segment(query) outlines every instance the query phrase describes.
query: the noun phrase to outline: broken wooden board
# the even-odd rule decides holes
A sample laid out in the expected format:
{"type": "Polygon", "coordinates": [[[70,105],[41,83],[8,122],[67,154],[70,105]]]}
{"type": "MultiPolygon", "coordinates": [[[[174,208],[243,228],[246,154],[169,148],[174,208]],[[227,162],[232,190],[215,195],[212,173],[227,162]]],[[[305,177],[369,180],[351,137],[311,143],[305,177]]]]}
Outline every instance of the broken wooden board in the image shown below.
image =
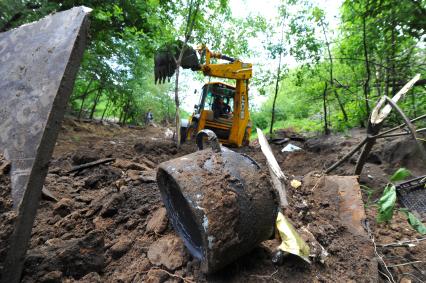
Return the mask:
{"type": "Polygon", "coordinates": [[[64,114],[73,88],[76,75],[82,58],[86,43],[88,27],[88,15],[91,9],[84,7],[77,7],[72,9],[45,17],[39,21],[0,34],[0,102],[0,150],[11,163],[12,196],[14,207],[18,212],[14,233],[11,238],[9,250],[1,280],[5,282],[19,282],[25,254],[48,166],[64,114]]]}
{"type": "Polygon", "coordinates": [[[338,176],[336,175],[332,176],[325,176],[325,188],[337,188],[338,198],[337,204],[339,217],[344,226],[353,234],[367,236],[367,234],[362,224],[366,218],[361,192],[360,186],[358,182],[357,176],[338,176]]]}
{"type": "Polygon", "coordinates": [[[280,206],[283,208],[287,207],[288,205],[287,195],[285,185],[286,176],[285,176],[276,160],[271,148],[266,138],[261,130],[257,127],[258,138],[261,149],[265,157],[266,157],[272,183],[274,188],[277,192],[280,202],[280,206]]]}

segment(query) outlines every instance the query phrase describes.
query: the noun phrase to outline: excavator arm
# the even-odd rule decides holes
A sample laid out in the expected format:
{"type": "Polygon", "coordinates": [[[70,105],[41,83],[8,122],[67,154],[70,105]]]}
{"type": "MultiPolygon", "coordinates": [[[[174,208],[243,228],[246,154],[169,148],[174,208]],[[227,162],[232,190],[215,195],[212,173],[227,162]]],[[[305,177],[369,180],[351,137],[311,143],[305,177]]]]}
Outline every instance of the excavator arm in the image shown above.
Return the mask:
{"type": "MultiPolygon", "coordinates": [[[[205,76],[209,76],[223,78],[241,80],[246,80],[252,78],[252,64],[248,63],[244,63],[237,59],[235,59],[217,52],[210,51],[205,45],[201,45],[196,50],[186,45],[180,66],[184,69],[191,69],[195,71],[201,70],[205,76]],[[214,58],[228,61],[231,63],[211,63],[211,58],[214,58]],[[197,57],[196,53],[200,56],[201,60],[197,57]],[[206,61],[201,64],[200,61],[206,61]]],[[[164,83],[167,77],[170,81],[170,78],[175,72],[177,65],[176,61],[179,56],[180,51],[176,44],[176,47],[168,48],[158,53],[155,57],[155,82],[164,83]]]]}
{"type": "Polygon", "coordinates": [[[200,70],[203,71],[204,75],[208,76],[232,79],[240,80],[244,80],[252,78],[252,64],[248,63],[244,63],[237,59],[232,58],[222,54],[218,52],[213,52],[209,50],[206,46],[202,45],[197,48],[198,53],[202,55],[205,54],[205,63],[200,66],[200,70]],[[210,62],[211,58],[221,59],[231,62],[226,64],[213,64],[210,62]]]}

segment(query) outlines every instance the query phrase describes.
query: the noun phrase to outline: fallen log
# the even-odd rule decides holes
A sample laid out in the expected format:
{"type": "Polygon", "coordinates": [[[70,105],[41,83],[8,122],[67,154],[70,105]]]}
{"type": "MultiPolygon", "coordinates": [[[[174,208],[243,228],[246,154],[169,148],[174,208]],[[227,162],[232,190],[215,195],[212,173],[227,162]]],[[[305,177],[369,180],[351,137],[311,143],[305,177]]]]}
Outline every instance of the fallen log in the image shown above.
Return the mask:
{"type": "Polygon", "coordinates": [[[89,168],[114,161],[115,161],[115,158],[104,158],[106,159],[101,159],[81,165],[75,166],[70,170],[66,173],[71,173],[83,170],[89,168]]]}
{"type": "Polygon", "coordinates": [[[383,125],[383,121],[387,118],[391,111],[394,106],[409,91],[420,78],[420,74],[417,74],[414,78],[407,83],[392,99],[387,98],[386,96],[382,97],[376,106],[373,110],[370,117],[367,129],[367,141],[358,159],[355,170],[355,175],[360,175],[365,164],[367,160],[369,154],[376,141],[376,135],[378,135],[383,125]]]}
{"type": "Polygon", "coordinates": [[[398,107],[397,103],[416,83],[419,79],[421,75],[417,74],[414,78],[407,83],[391,100],[389,97],[384,96],[381,98],[373,110],[368,121],[367,134],[365,138],[353,149],[343,157],[325,170],[325,173],[329,173],[338,167],[362,148],[362,150],[357,162],[355,170],[355,175],[360,175],[362,171],[363,167],[367,160],[369,154],[374,145],[377,138],[389,137],[410,134],[415,139],[420,152],[426,163],[426,153],[422,145],[417,140],[416,133],[424,131],[424,129],[416,130],[412,123],[419,120],[424,119],[426,115],[423,115],[411,120],[406,117],[402,110],[398,107]],[[403,124],[380,133],[384,121],[388,116],[393,108],[395,109],[404,120],[403,124]],[[388,134],[404,127],[404,125],[410,130],[406,133],[388,134]]]}

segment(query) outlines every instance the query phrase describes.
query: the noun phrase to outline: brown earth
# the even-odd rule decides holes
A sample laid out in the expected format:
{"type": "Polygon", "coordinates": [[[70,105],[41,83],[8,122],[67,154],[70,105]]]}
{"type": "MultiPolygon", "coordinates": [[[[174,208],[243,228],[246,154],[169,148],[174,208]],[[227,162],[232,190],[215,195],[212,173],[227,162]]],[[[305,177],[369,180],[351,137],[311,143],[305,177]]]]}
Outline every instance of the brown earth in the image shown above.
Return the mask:
{"type": "Polygon", "coordinates": [[[2,273],[4,260],[6,256],[9,243],[9,239],[13,232],[13,226],[15,221],[16,215],[13,209],[13,204],[11,196],[10,177],[9,178],[10,164],[4,157],[0,152],[0,228],[0,274],[2,273]]]}
{"type": "MultiPolygon", "coordinates": [[[[139,128],[120,127],[114,124],[82,123],[67,118],[63,125],[51,163],[45,185],[60,201],[42,200],[36,218],[22,282],[302,282],[372,282],[386,280],[374,270],[377,259],[371,252],[373,243],[367,238],[354,235],[339,221],[332,191],[323,185],[320,172],[352,148],[363,136],[363,130],[354,130],[346,135],[332,135],[328,137],[311,138],[305,141],[289,141],[305,149],[299,152],[284,153],[280,151],[283,146],[271,145],[281,167],[290,180],[297,179],[302,181],[302,186],[296,189],[287,184],[290,206],[284,213],[298,229],[307,229],[329,253],[324,262],[315,261],[310,265],[293,256],[286,257],[282,266],[275,266],[270,259],[279,243],[276,239],[267,241],[220,272],[206,277],[200,270],[199,262],[189,255],[181,240],[176,236],[164,210],[155,180],[156,166],[160,163],[195,151],[195,145],[187,143],[178,151],[170,138],[164,135],[164,128],[155,127],[139,128]],[[112,156],[116,161],[73,173],[67,173],[73,166],[112,156]]],[[[383,247],[379,245],[420,238],[419,234],[409,227],[402,215],[396,215],[390,224],[376,224],[374,207],[364,194],[364,200],[368,205],[366,211],[370,227],[379,253],[388,266],[414,262],[407,265],[388,267],[396,281],[421,282],[426,280],[426,241],[415,243],[410,247],[383,247]]],[[[410,142],[404,139],[393,141],[383,141],[376,147],[359,181],[373,190],[372,200],[377,199],[390,174],[400,166],[406,166],[417,175],[426,172],[416,161],[410,142]]],[[[237,151],[246,153],[265,167],[265,160],[258,146],[254,145],[237,151]]],[[[354,158],[332,174],[349,175],[354,171],[354,158]]],[[[2,193],[8,189],[8,181],[5,174],[0,174],[2,193]]],[[[1,194],[3,204],[7,195],[1,194]]],[[[291,136],[287,131],[281,135],[291,136]]],[[[4,219],[2,209],[0,221],[4,219]]]]}

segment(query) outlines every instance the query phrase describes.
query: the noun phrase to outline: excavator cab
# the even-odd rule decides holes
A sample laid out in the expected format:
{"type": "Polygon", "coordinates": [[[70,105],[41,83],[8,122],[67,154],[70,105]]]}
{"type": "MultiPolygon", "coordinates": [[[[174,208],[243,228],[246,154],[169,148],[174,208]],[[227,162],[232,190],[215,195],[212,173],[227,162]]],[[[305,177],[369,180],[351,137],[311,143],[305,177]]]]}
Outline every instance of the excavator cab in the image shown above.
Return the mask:
{"type": "Polygon", "coordinates": [[[233,108],[235,91],[235,87],[219,82],[204,84],[201,94],[200,101],[195,110],[191,120],[191,125],[192,131],[188,132],[187,138],[191,139],[193,135],[202,129],[209,129],[215,132],[219,139],[224,140],[228,139],[232,126],[233,108]]]}
{"type": "Polygon", "coordinates": [[[183,140],[192,140],[198,132],[203,129],[209,129],[215,132],[221,143],[226,145],[239,147],[248,144],[251,128],[247,99],[245,96],[235,97],[241,94],[236,92],[236,87],[222,82],[210,82],[203,86],[199,102],[195,107],[193,114],[188,121],[182,122],[182,134],[183,140]],[[242,127],[245,131],[239,131],[242,127]]]}
{"type": "MultiPolygon", "coordinates": [[[[194,112],[189,119],[181,122],[181,141],[193,139],[200,130],[209,129],[215,132],[221,143],[230,146],[240,147],[248,144],[251,131],[251,127],[250,116],[248,106],[248,86],[249,80],[252,76],[252,64],[248,63],[244,63],[237,59],[232,58],[217,52],[210,51],[205,45],[202,45],[195,50],[187,46],[183,55],[181,63],[181,67],[187,69],[189,68],[195,71],[202,71],[205,76],[235,80],[235,86],[230,85],[222,82],[213,82],[204,84],[199,102],[196,106],[194,112]],[[228,63],[211,63],[212,58],[228,61],[228,63]],[[195,55],[197,51],[200,58],[195,55]]],[[[175,70],[176,66],[170,58],[178,58],[179,49],[168,49],[157,53],[155,60],[155,76],[156,82],[165,82],[166,78],[172,76],[175,70]]]]}

